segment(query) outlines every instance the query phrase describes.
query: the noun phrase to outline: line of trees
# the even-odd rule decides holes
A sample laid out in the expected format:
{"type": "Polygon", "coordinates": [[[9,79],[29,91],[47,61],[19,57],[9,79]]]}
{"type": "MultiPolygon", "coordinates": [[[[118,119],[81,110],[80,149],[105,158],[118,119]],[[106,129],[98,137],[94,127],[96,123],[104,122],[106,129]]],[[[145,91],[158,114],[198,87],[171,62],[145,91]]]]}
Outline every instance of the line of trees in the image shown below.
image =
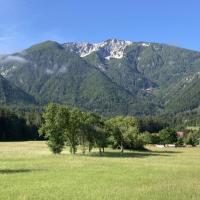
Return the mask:
{"type": "Polygon", "coordinates": [[[189,145],[194,146],[199,145],[199,141],[198,140],[200,137],[200,130],[189,130],[183,129],[184,135],[182,136],[177,136],[176,131],[176,129],[168,127],[161,130],[157,133],[151,133],[146,131],[143,133],[142,134],[143,142],[146,144],[164,144],[162,145],[169,144],[176,144],[176,146],[180,146],[189,145]]]}
{"type": "MultiPolygon", "coordinates": [[[[13,108],[9,108],[3,107],[1,108],[0,109],[0,141],[17,141],[22,140],[20,141],[31,140],[43,140],[44,138],[43,136],[39,136],[38,131],[38,130],[41,125],[42,111],[45,109],[39,108],[41,109],[35,108],[13,108]]],[[[137,126],[139,130],[139,132],[143,132],[148,131],[151,133],[156,132],[163,128],[163,126],[167,126],[164,124],[162,120],[156,118],[150,117],[142,117],[137,120],[137,126]]],[[[84,113],[84,115],[93,115],[93,119],[95,115],[97,119],[98,118],[102,120],[104,125],[104,131],[105,129],[105,124],[108,125],[108,124],[109,120],[105,120],[101,117],[95,114],[92,113],[84,113]]],[[[111,120],[109,121],[113,123],[113,125],[122,121],[124,121],[119,118],[125,118],[123,117],[115,117],[115,120],[111,120]]],[[[118,145],[120,148],[120,144],[113,144],[114,146],[118,145]]],[[[126,144],[126,149],[127,147],[131,146],[126,144]]],[[[114,129],[115,128],[112,128],[113,133],[114,129]]],[[[71,111],[72,109],[67,108],[71,111]]],[[[110,127],[107,131],[111,129],[110,127]]],[[[128,117],[125,119],[128,120],[128,117]]],[[[74,109],[72,110],[76,110],[78,109],[74,109]]],[[[115,130],[117,130],[116,127],[115,130]]],[[[79,115],[80,117],[80,112],[79,115]]],[[[110,136],[109,139],[110,141],[110,136]]]]}
{"type": "Polygon", "coordinates": [[[120,148],[122,154],[125,149],[144,149],[144,145],[141,134],[140,135],[138,121],[136,118],[129,116],[125,117],[123,116],[119,116],[109,119],[105,120],[100,116],[94,113],[87,112],[83,112],[78,109],[71,109],[65,106],[53,104],[49,104],[46,108],[43,114],[43,120],[39,133],[45,137],[48,141],[48,145],[53,153],[60,153],[66,145],[70,147],[70,153],[75,154],[77,150],[77,146],[80,145],[83,153],[87,150],[90,152],[93,147],[98,147],[100,155],[104,152],[104,148],[111,144],[113,148],[120,148]]]}
{"type": "Polygon", "coordinates": [[[177,142],[179,143],[177,144],[184,145],[184,144],[194,146],[199,145],[199,141],[198,140],[200,137],[200,130],[190,130],[183,136],[185,137],[179,138],[178,138],[177,142]]]}
{"type": "Polygon", "coordinates": [[[38,112],[21,112],[23,111],[14,112],[9,109],[5,108],[0,108],[0,141],[11,141],[28,140],[32,140],[41,139],[38,133],[38,129],[41,123],[41,114],[38,112]]]}
{"type": "Polygon", "coordinates": [[[198,144],[198,138],[200,138],[200,131],[197,130],[193,131],[188,131],[183,128],[185,127],[174,129],[172,125],[169,125],[166,121],[159,117],[144,117],[136,119],[135,117],[127,116],[118,116],[110,118],[104,118],[97,114],[89,112],[83,112],[76,108],[70,108],[65,106],[53,104],[49,104],[42,114],[41,110],[23,110],[17,109],[13,111],[6,108],[0,108],[0,141],[39,140],[47,139],[50,149],[55,153],[60,153],[66,145],[69,146],[72,153],[76,153],[77,149],[77,146],[81,146],[82,152],[91,151],[93,147],[98,147],[100,153],[103,153],[105,147],[110,146],[114,148],[120,149],[121,153],[123,153],[124,149],[144,149],[144,144],[176,144],[180,146],[184,144],[192,145],[194,146],[198,144]],[[182,130],[186,133],[183,138],[177,137],[176,132],[182,130]],[[38,132],[39,127],[41,127],[39,131],[40,135],[38,132]]]}
{"type": "Polygon", "coordinates": [[[169,127],[165,127],[167,128],[162,129],[157,133],[151,133],[147,131],[146,131],[142,133],[142,137],[144,144],[164,144],[162,145],[169,144],[176,144],[178,140],[178,139],[175,129],[169,127]]]}

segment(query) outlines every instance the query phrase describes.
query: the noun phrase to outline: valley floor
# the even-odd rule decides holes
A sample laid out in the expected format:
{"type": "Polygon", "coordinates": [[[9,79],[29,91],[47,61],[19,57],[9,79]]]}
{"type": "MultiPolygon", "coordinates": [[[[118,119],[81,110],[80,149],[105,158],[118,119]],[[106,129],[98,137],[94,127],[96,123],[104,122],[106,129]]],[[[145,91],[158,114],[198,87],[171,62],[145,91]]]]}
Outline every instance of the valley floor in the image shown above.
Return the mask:
{"type": "Polygon", "coordinates": [[[79,153],[74,156],[70,155],[66,149],[61,155],[52,155],[44,142],[2,142],[0,145],[0,199],[6,200],[7,199],[21,200],[28,199],[44,199],[53,200],[57,199],[61,200],[68,199],[83,200],[87,199],[94,200],[119,200],[124,199],[137,200],[164,200],[177,199],[186,200],[193,199],[197,200],[200,196],[200,148],[190,148],[162,149],[150,148],[150,152],[134,152],[126,151],[123,157],[118,152],[107,148],[105,155],[100,157],[96,151],[91,155],[84,156],[79,153]]]}

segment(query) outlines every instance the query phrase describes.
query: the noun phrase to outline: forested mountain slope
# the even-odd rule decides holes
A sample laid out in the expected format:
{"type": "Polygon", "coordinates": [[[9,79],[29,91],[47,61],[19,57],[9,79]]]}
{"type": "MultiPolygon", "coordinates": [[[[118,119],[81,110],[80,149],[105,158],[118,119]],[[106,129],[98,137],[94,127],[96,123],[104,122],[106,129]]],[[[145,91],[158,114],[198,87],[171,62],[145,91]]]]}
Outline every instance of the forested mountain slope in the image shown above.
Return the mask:
{"type": "Polygon", "coordinates": [[[0,75],[0,104],[17,105],[21,105],[36,104],[36,102],[34,98],[33,97],[22,90],[14,85],[15,84],[12,84],[0,75]]]}
{"type": "MultiPolygon", "coordinates": [[[[155,114],[167,112],[179,112],[198,107],[200,102],[198,73],[200,72],[200,53],[167,45],[154,43],[134,42],[113,39],[94,44],[84,43],[69,43],[61,44],[51,41],[47,41],[33,46],[21,52],[10,55],[5,55],[0,57],[0,72],[5,80],[24,91],[35,98],[40,105],[50,102],[64,103],[84,109],[98,112],[106,115],[125,114],[141,115],[146,114],[155,114]]],[[[16,94],[12,99],[17,99],[16,94]]]]}

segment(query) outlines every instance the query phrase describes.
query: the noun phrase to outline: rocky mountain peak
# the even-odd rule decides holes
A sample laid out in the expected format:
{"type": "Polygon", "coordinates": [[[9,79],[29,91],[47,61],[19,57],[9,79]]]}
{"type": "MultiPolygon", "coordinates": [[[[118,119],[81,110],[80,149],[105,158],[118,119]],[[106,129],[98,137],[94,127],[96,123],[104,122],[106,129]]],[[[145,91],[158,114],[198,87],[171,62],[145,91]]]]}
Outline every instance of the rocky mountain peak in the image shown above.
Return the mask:
{"type": "Polygon", "coordinates": [[[76,53],[82,57],[88,56],[89,55],[94,52],[101,51],[103,51],[106,59],[110,60],[108,59],[114,58],[119,59],[123,58],[124,54],[124,51],[126,47],[132,44],[132,42],[130,41],[120,40],[114,39],[110,39],[99,43],[76,43],[72,42],[63,44],[63,46],[71,51],[76,53]]]}

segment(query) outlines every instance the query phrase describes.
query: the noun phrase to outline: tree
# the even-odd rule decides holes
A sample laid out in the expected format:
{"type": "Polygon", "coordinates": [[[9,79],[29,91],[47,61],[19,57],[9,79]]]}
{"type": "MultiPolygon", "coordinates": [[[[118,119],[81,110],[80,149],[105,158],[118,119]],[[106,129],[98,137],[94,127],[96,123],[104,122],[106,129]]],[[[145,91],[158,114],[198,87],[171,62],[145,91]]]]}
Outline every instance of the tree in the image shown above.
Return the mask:
{"type": "Polygon", "coordinates": [[[8,141],[27,140],[31,140],[38,139],[38,131],[37,133],[38,128],[36,124],[34,122],[30,124],[26,119],[26,116],[21,114],[23,112],[19,111],[11,111],[10,109],[4,108],[0,108],[0,141],[8,141]]]}
{"type": "Polygon", "coordinates": [[[65,142],[65,133],[67,130],[67,126],[69,122],[69,111],[66,107],[55,105],[57,104],[49,104],[46,108],[42,116],[43,120],[43,122],[39,131],[40,134],[44,134],[46,136],[44,137],[48,139],[48,145],[52,152],[55,153],[59,153],[63,150],[65,142]]]}
{"type": "Polygon", "coordinates": [[[122,154],[124,150],[124,148],[128,148],[132,149],[136,148],[141,141],[138,136],[139,136],[138,122],[136,118],[130,116],[126,117],[121,116],[117,116],[106,121],[107,126],[111,133],[111,138],[114,147],[120,147],[121,151],[122,154]],[[138,142],[139,142],[137,145],[135,144],[138,142]],[[139,139],[140,141],[140,142],[138,141],[139,139]]]}
{"type": "Polygon", "coordinates": [[[183,146],[184,145],[184,141],[182,137],[178,137],[177,140],[176,145],[179,146],[183,146]]]}
{"type": "Polygon", "coordinates": [[[147,116],[149,117],[143,117],[139,119],[139,128],[141,132],[143,132],[147,131],[151,133],[155,133],[158,132],[164,128],[166,128],[168,124],[161,118],[157,117],[151,117],[147,116]]]}
{"type": "Polygon", "coordinates": [[[142,138],[142,136],[139,132],[138,128],[136,127],[132,127],[132,126],[128,128],[125,132],[124,138],[125,144],[125,148],[133,150],[134,149],[139,150],[143,150],[144,148],[144,142],[142,138]]]}
{"type": "Polygon", "coordinates": [[[96,127],[95,130],[95,142],[97,146],[99,149],[99,154],[101,155],[103,151],[104,154],[104,149],[107,145],[108,141],[107,138],[108,140],[108,131],[107,133],[103,127],[96,127]]]}
{"type": "Polygon", "coordinates": [[[146,144],[152,144],[152,138],[151,134],[147,131],[143,132],[145,133],[142,133],[141,137],[145,145],[146,144]]]}
{"type": "Polygon", "coordinates": [[[152,145],[153,144],[160,144],[160,138],[159,134],[151,134],[152,145]]]}
{"type": "Polygon", "coordinates": [[[82,114],[81,127],[81,133],[82,133],[80,137],[82,142],[83,149],[85,149],[83,145],[85,142],[86,140],[88,144],[89,153],[95,144],[99,149],[100,155],[103,151],[104,153],[104,148],[106,147],[107,143],[108,134],[105,130],[104,122],[100,116],[94,113],[91,113],[87,112],[89,113],[84,113],[82,114]]]}
{"type": "Polygon", "coordinates": [[[81,122],[83,113],[78,109],[74,109],[70,111],[69,119],[68,124],[66,128],[65,133],[66,140],[70,147],[70,152],[73,154],[75,154],[77,150],[78,140],[82,130],[81,129],[81,122]]]}
{"type": "Polygon", "coordinates": [[[81,130],[78,138],[79,140],[79,144],[81,145],[82,149],[82,150],[83,155],[86,151],[86,148],[88,137],[87,137],[89,130],[88,124],[87,123],[88,113],[81,113],[80,120],[80,130],[81,130]]]}
{"type": "Polygon", "coordinates": [[[87,144],[88,144],[88,146],[89,152],[90,152],[94,144],[94,135],[92,127],[92,113],[85,112],[81,112],[79,118],[80,116],[80,130],[78,138],[79,138],[79,144],[81,144],[82,148],[82,153],[85,153],[87,144]]]}
{"type": "Polygon", "coordinates": [[[192,130],[186,135],[185,142],[186,144],[194,146],[198,144],[198,143],[197,139],[200,138],[200,132],[198,131],[199,132],[195,131],[192,131],[192,130]]]}
{"type": "Polygon", "coordinates": [[[60,153],[62,150],[66,142],[70,147],[70,153],[75,154],[77,150],[77,144],[81,144],[82,148],[82,152],[85,153],[86,149],[86,145],[88,142],[89,150],[90,152],[95,143],[99,147],[100,151],[106,146],[107,142],[107,135],[104,129],[104,125],[103,121],[100,116],[93,113],[89,113],[83,112],[78,109],[74,109],[70,110],[66,107],[53,104],[49,104],[46,108],[43,114],[43,122],[41,127],[39,131],[41,135],[43,133],[48,140],[48,145],[54,153],[60,153]]]}
{"type": "Polygon", "coordinates": [[[162,143],[165,145],[165,144],[169,144],[176,143],[177,139],[177,136],[175,130],[170,128],[164,128],[166,129],[162,129],[159,133],[161,142],[162,143]]]}

